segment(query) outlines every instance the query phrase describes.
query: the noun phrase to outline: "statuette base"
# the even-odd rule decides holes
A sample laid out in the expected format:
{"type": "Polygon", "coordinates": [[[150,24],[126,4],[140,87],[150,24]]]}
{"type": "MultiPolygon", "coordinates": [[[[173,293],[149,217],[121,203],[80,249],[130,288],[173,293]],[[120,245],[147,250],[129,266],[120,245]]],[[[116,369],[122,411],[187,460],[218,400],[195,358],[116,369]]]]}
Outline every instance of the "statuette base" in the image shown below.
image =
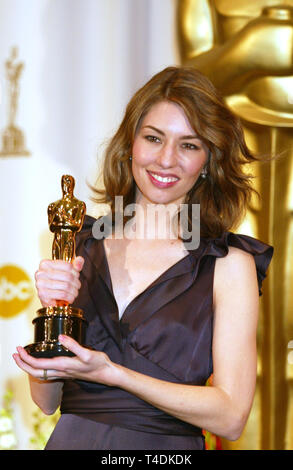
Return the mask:
{"type": "Polygon", "coordinates": [[[31,355],[35,357],[50,358],[58,356],[74,356],[74,354],[63,346],[58,340],[58,335],[63,334],[69,336],[76,340],[79,344],[83,345],[85,340],[85,330],[87,322],[84,318],[82,310],[69,306],[53,306],[42,308],[37,311],[37,317],[31,322],[35,325],[34,336],[34,340],[35,342],[25,347],[26,351],[31,355]]]}
{"type": "Polygon", "coordinates": [[[2,149],[0,153],[0,156],[30,156],[30,152],[25,148],[24,136],[21,130],[15,126],[11,125],[5,129],[2,135],[2,149]]]}

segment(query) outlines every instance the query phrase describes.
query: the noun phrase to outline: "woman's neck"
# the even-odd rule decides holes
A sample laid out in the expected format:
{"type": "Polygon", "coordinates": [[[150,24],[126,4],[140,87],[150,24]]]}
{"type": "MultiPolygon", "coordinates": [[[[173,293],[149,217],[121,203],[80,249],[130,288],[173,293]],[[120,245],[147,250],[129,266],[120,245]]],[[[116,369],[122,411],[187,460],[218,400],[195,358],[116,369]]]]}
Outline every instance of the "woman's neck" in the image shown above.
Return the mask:
{"type": "Polygon", "coordinates": [[[178,201],[168,204],[153,203],[140,194],[139,193],[135,203],[135,214],[133,218],[125,224],[124,231],[126,238],[135,238],[153,240],[174,240],[178,239],[178,219],[179,203],[178,201]]]}

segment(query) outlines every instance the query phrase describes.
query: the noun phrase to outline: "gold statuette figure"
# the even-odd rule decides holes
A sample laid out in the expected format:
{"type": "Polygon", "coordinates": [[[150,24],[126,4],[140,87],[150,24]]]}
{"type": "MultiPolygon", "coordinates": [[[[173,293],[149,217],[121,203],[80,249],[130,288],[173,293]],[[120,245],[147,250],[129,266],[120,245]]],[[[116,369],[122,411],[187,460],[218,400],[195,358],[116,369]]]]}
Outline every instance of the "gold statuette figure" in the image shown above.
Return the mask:
{"type": "Polygon", "coordinates": [[[6,72],[6,76],[8,83],[8,124],[2,135],[2,149],[0,153],[0,156],[26,156],[31,155],[25,148],[23,131],[17,127],[15,123],[18,105],[19,91],[19,82],[24,66],[23,62],[15,63],[18,53],[17,47],[12,47],[11,56],[5,63],[6,72]]]}
{"type": "Polygon", "coordinates": [[[73,177],[69,175],[63,175],[62,180],[62,186],[63,198],[53,203],[48,206],[48,216],[49,228],[54,234],[54,238],[52,250],[52,259],[61,259],[70,262],[74,256],[75,248],[75,233],[79,231],[82,226],[86,208],[85,203],[76,199],[73,195],[74,186],[75,182],[73,177]]]}
{"type": "MultiPolygon", "coordinates": [[[[28,345],[25,349],[32,355],[36,357],[51,357],[63,355],[67,355],[72,356],[73,354],[62,346],[58,340],[59,334],[64,334],[72,337],[81,344],[84,342],[84,338],[86,322],[83,316],[82,310],[71,306],[65,301],[57,301],[57,306],[51,306],[39,309],[37,312],[38,316],[32,321],[35,325],[35,343],[28,345]]],[[[54,233],[54,237],[52,249],[52,258],[71,262],[75,255],[75,234],[81,230],[86,210],[85,203],[75,198],[73,194],[74,186],[74,178],[69,175],[62,175],[62,187],[63,195],[62,199],[50,204],[48,208],[48,220],[50,230],[54,233]]]]}

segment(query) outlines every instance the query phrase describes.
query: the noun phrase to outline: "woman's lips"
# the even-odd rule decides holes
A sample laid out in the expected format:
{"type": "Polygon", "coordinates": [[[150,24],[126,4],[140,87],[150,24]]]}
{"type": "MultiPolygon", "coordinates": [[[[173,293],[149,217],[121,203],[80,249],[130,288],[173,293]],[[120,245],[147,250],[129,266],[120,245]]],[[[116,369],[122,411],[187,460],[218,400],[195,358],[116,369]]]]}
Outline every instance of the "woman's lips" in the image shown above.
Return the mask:
{"type": "Polygon", "coordinates": [[[179,178],[174,175],[168,174],[169,175],[164,175],[154,172],[147,171],[148,174],[151,181],[156,187],[163,188],[167,188],[175,185],[179,180],[179,178]]]}

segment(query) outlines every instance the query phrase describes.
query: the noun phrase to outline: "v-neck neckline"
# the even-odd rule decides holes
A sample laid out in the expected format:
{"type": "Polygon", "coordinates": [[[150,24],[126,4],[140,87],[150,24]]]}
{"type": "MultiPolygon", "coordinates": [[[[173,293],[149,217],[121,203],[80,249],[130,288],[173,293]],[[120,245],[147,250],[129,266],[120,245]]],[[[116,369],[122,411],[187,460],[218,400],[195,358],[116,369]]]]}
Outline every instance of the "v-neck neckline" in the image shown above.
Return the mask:
{"type": "Polygon", "coordinates": [[[169,279],[168,275],[169,275],[171,271],[175,269],[181,264],[183,265],[188,259],[190,262],[188,265],[188,269],[184,269],[183,272],[176,273],[176,276],[187,272],[192,270],[192,256],[190,252],[186,255],[173,264],[165,270],[159,275],[145,288],[132,299],[126,306],[120,318],[119,315],[119,308],[114,292],[112,279],[108,260],[104,243],[105,238],[100,240],[101,242],[105,269],[109,283],[108,287],[110,291],[116,306],[117,310],[118,319],[119,323],[125,318],[125,313],[130,309],[132,305],[137,299],[143,295],[154,286],[163,281],[169,279]]]}

